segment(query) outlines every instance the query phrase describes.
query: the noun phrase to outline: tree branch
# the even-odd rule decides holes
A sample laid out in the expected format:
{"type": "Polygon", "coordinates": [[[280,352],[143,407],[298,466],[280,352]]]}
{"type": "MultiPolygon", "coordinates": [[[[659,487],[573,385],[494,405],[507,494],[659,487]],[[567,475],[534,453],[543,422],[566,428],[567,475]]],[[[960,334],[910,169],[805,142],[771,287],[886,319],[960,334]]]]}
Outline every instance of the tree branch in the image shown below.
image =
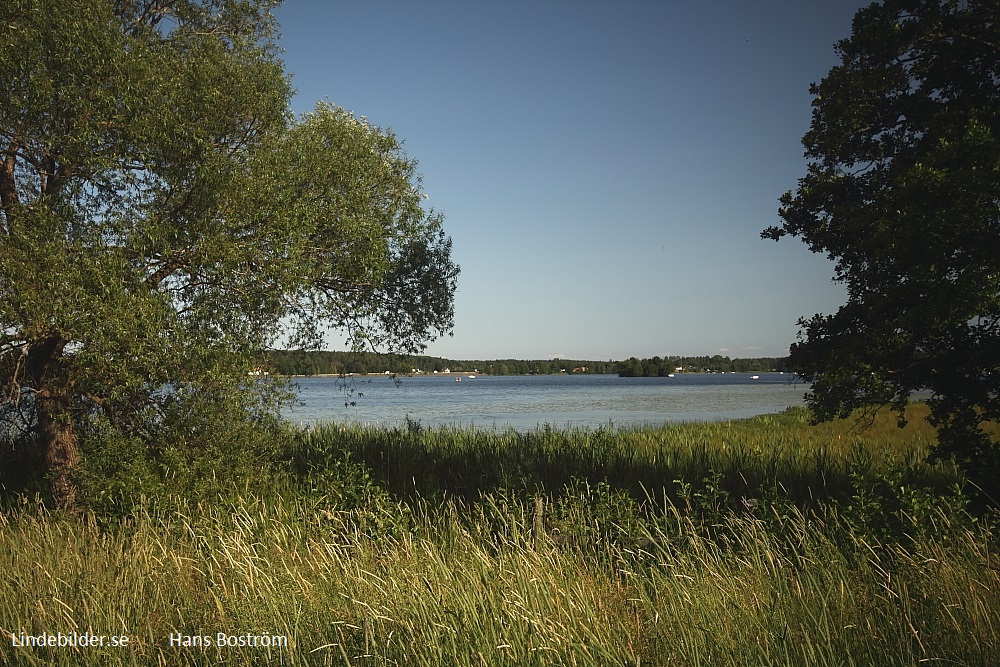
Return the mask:
{"type": "Polygon", "coordinates": [[[176,270],[187,266],[190,259],[190,253],[185,250],[178,250],[171,254],[170,256],[159,268],[146,278],[145,283],[152,287],[156,287],[176,270]]]}

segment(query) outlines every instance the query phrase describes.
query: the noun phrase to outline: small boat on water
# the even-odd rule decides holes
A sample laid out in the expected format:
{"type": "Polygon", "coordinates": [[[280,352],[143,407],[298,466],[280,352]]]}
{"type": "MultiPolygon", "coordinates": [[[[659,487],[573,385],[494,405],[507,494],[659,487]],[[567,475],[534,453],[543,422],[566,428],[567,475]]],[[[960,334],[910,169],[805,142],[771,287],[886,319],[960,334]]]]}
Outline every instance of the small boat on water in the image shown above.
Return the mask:
{"type": "Polygon", "coordinates": [[[758,375],[753,375],[749,377],[751,378],[749,379],[756,380],[760,378],[760,376],[758,375]]]}

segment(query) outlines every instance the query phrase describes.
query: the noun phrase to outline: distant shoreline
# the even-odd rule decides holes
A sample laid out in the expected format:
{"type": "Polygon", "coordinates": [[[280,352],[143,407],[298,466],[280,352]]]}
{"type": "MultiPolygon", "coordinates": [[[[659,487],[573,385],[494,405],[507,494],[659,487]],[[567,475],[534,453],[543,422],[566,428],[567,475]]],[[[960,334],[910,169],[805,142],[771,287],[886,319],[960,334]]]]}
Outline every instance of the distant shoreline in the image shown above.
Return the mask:
{"type": "Polygon", "coordinates": [[[371,352],[312,351],[294,350],[269,350],[261,361],[266,370],[289,376],[302,376],[335,377],[347,372],[362,376],[383,375],[388,371],[401,375],[407,375],[419,370],[418,375],[441,375],[447,377],[470,374],[500,376],[573,374],[577,373],[607,375],[619,374],[624,377],[659,377],[682,372],[766,372],[772,370],[787,370],[787,357],[768,357],[733,359],[719,355],[694,357],[669,356],[640,359],[634,357],[621,361],[574,360],[561,358],[528,360],[508,359],[459,360],[421,355],[388,355],[371,352]]]}

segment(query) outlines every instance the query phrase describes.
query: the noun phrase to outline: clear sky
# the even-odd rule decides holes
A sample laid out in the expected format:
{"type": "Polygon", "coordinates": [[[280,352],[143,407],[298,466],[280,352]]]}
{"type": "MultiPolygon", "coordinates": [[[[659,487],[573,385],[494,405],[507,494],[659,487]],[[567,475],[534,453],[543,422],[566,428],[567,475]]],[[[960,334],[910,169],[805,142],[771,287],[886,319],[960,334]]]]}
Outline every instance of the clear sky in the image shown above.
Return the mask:
{"type": "Polygon", "coordinates": [[[286,67],[293,75],[295,112],[308,111],[322,98],[394,131],[418,165],[430,206],[444,213],[455,259],[462,269],[456,298],[454,335],[431,344],[426,353],[456,359],[531,358],[613,359],[675,355],[782,356],[796,337],[798,317],[835,311],[845,300],[844,287],[832,282],[833,264],[797,240],[764,241],[760,230],[777,223],[778,196],[794,187],[806,168],[800,139],[810,124],[809,83],[819,81],[836,62],[833,43],[847,36],[860,0],[720,0],[713,2],[650,0],[361,1],[289,0],[277,10],[286,67]]]}

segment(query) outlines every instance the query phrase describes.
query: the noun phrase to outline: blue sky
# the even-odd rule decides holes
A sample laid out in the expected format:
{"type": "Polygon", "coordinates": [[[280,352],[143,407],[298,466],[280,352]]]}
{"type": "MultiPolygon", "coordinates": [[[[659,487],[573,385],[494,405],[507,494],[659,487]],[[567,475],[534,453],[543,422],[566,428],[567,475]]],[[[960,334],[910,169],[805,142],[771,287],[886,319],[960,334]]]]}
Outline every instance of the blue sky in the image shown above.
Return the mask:
{"type": "Polygon", "coordinates": [[[393,131],[405,141],[406,154],[417,159],[429,205],[445,214],[455,259],[461,266],[453,335],[432,343],[426,353],[456,359],[529,358],[617,359],[673,355],[780,356],[795,339],[798,317],[834,312],[845,299],[844,287],[832,282],[833,265],[797,240],[761,241],[760,230],[777,223],[777,198],[804,174],[801,139],[810,122],[809,83],[820,80],[836,61],[833,43],[849,35],[853,13],[867,2],[839,0],[677,2],[670,0],[451,2],[289,0],[277,10],[286,67],[293,75],[295,112],[309,111],[319,99],[330,101],[393,131]]]}

